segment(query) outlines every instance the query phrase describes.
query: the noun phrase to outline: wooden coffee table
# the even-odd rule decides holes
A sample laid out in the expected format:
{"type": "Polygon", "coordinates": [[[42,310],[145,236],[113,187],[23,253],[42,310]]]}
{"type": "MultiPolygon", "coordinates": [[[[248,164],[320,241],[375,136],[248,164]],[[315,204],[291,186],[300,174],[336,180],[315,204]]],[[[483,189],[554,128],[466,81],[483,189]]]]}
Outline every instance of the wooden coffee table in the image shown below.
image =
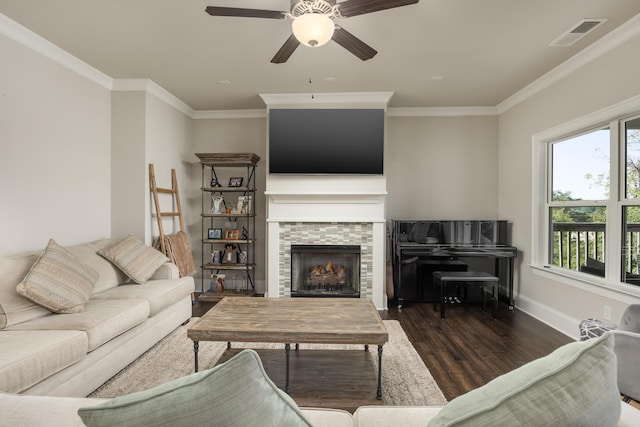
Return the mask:
{"type": "Polygon", "coordinates": [[[200,341],[226,341],[229,349],[231,342],[252,342],[281,343],[285,344],[286,364],[285,392],[290,393],[289,373],[290,343],[296,344],[296,350],[299,343],[318,344],[364,344],[367,351],[370,344],[378,346],[378,365],[376,399],[381,400],[381,373],[383,346],[388,340],[388,333],[376,308],[369,299],[355,298],[258,298],[226,297],[210,310],[192,327],[188,328],[187,335],[194,343],[195,368],[198,372],[198,353],[200,341]]]}

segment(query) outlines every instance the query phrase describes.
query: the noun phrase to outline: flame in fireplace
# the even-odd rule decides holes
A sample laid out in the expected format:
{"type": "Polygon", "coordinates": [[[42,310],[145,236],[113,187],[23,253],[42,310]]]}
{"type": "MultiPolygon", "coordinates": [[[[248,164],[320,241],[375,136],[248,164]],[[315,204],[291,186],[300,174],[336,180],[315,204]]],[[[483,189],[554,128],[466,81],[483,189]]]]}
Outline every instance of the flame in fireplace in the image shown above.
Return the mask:
{"type": "Polygon", "coordinates": [[[335,285],[345,285],[347,278],[347,268],[343,265],[333,264],[332,260],[329,260],[326,265],[316,265],[312,267],[308,275],[308,283],[317,285],[321,283],[327,283],[335,285]]]}

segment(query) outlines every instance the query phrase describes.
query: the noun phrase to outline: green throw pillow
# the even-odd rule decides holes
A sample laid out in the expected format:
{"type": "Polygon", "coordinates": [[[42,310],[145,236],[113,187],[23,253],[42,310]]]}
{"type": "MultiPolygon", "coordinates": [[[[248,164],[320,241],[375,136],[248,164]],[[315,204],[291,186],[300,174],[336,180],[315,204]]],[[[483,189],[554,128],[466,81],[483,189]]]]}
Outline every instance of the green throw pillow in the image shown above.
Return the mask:
{"type": "Polygon", "coordinates": [[[86,426],[172,426],[292,426],[311,426],[291,397],[279,389],[267,376],[257,353],[252,350],[245,350],[225,363],[208,370],[186,376],[151,389],[116,398],[93,407],[79,408],[78,413],[86,426]]]}
{"type": "Polygon", "coordinates": [[[617,386],[617,370],[616,357],[613,351],[614,339],[610,332],[599,338],[567,344],[547,356],[529,363],[449,402],[429,423],[428,427],[447,426],[525,426],[529,427],[544,426],[582,427],[595,426],[617,426],[621,414],[620,397],[617,386]]]}

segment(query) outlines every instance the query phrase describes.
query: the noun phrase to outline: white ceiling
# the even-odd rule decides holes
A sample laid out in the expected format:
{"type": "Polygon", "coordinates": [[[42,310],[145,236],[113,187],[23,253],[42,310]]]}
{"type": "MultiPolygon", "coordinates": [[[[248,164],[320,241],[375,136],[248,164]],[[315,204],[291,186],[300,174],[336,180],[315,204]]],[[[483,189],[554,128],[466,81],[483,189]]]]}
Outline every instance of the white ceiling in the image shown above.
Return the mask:
{"type": "Polygon", "coordinates": [[[285,64],[271,64],[270,60],[291,33],[290,20],[213,17],[204,12],[207,5],[289,11],[289,0],[0,0],[0,12],[115,79],[149,78],[196,110],[228,110],[265,108],[259,93],[307,93],[389,91],[394,93],[389,106],[394,107],[462,107],[495,106],[630,19],[640,13],[640,0],[421,0],[418,4],[338,20],[340,25],[378,51],[377,57],[364,62],[333,42],[315,49],[300,46],[285,64]],[[605,23],[570,47],[548,47],[550,43],[584,18],[606,18],[605,23]]]}

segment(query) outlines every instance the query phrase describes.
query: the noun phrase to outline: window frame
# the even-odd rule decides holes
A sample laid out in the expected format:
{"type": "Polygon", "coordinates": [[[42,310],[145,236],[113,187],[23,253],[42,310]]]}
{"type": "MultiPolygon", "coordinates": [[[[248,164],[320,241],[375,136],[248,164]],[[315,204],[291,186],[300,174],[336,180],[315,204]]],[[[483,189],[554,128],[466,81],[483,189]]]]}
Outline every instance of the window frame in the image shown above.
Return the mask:
{"type": "Polygon", "coordinates": [[[538,133],[532,136],[532,154],[533,169],[532,192],[532,246],[531,267],[553,274],[572,285],[583,288],[595,285],[619,292],[640,296],[640,287],[621,282],[622,265],[624,261],[622,257],[622,246],[624,238],[622,215],[625,206],[640,206],[640,199],[626,199],[626,153],[622,151],[625,143],[624,125],[626,121],[640,116],[640,95],[582,117],[538,133]],[[608,200],[552,201],[552,144],[594,131],[606,127],[610,130],[610,159],[618,159],[610,161],[610,195],[608,200]],[[551,221],[550,214],[550,207],[569,207],[572,206],[604,206],[606,210],[605,243],[605,278],[553,265],[550,262],[553,250],[550,234],[551,221]]]}

